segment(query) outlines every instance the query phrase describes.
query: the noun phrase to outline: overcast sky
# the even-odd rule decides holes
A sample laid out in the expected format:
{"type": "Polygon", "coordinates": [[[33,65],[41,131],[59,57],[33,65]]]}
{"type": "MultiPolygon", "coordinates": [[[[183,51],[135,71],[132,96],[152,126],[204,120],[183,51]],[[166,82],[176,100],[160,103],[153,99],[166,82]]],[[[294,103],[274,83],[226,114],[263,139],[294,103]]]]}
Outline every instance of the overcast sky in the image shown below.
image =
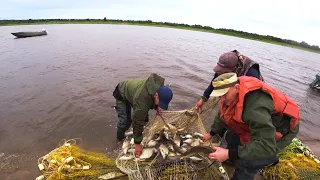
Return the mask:
{"type": "Polygon", "coordinates": [[[11,19],[64,18],[96,18],[121,19],[144,20],[162,21],[191,24],[198,24],[210,26],[216,28],[226,28],[272,36],[299,41],[305,41],[312,45],[320,45],[320,11],[319,9],[320,1],[314,0],[267,0],[269,1],[250,0],[159,0],[155,1],[151,0],[1,0],[0,13],[0,19],[11,19]]]}

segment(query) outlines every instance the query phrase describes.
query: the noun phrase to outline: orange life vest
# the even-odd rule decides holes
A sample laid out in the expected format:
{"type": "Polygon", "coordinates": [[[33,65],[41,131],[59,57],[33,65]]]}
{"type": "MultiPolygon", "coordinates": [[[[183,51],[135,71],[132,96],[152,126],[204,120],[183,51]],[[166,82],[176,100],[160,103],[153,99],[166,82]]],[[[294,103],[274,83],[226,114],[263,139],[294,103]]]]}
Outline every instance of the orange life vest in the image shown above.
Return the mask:
{"type": "MultiPolygon", "coordinates": [[[[239,85],[239,90],[238,99],[231,103],[228,107],[224,106],[224,98],[221,98],[220,105],[220,116],[223,120],[223,121],[233,133],[237,134],[240,138],[241,143],[244,144],[251,141],[250,132],[249,126],[243,122],[242,117],[243,108],[244,100],[245,96],[248,92],[260,89],[265,92],[269,94],[272,98],[274,103],[274,108],[273,113],[281,116],[284,114],[291,117],[290,124],[290,129],[293,130],[299,122],[300,118],[299,107],[295,102],[279,91],[273,88],[267,84],[257,79],[257,78],[245,76],[240,76],[242,77],[238,77],[239,85]]],[[[277,141],[282,138],[283,135],[279,132],[276,132],[275,137],[277,141]]]]}

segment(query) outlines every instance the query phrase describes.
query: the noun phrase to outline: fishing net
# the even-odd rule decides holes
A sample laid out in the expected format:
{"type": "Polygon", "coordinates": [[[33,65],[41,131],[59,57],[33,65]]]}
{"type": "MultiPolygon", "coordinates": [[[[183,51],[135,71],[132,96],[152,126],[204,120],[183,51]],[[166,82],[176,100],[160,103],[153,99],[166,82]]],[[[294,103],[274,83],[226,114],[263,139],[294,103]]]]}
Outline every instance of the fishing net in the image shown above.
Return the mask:
{"type": "Polygon", "coordinates": [[[144,130],[143,135],[145,137],[142,142],[143,145],[152,138],[154,134],[162,130],[166,125],[166,124],[170,124],[174,126],[181,131],[188,133],[193,133],[197,132],[203,134],[207,132],[202,123],[206,123],[210,118],[210,124],[218,111],[217,105],[220,100],[216,98],[212,98],[204,104],[201,112],[199,115],[194,108],[188,110],[176,111],[166,111],[162,113],[162,117],[160,116],[156,116],[149,122],[144,130]]]}
{"type": "MultiPolygon", "coordinates": [[[[199,153],[195,153],[194,157],[163,158],[159,153],[147,161],[141,161],[137,158],[121,159],[126,155],[121,149],[118,157],[116,160],[117,167],[123,172],[127,174],[130,180],[142,180],[146,179],[155,180],[175,180],[182,179],[187,180],[192,179],[229,179],[221,163],[209,160],[206,154],[199,153]],[[195,161],[191,158],[198,159],[195,161]]],[[[213,119],[216,113],[217,108],[215,108],[218,102],[218,99],[214,98],[204,104],[201,114],[197,113],[194,108],[188,110],[176,111],[166,111],[162,113],[162,116],[155,116],[146,126],[143,133],[144,138],[141,144],[145,147],[151,139],[165,128],[168,127],[169,131],[178,131],[183,134],[204,134],[207,132],[203,124],[209,119],[213,119]]],[[[213,140],[205,145],[207,146],[218,146],[220,142],[219,136],[214,136],[213,140]]],[[[133,157],[133,151],[130,156],[133,157]]]]}
{"type": "Polygon", "coordinates": [[[150,162],[140,162],[136,159],[134,160],[122,161],[118,159],[116,161],[118,166],[120,170],[128,173],[129,180],[140,180],[144,179],[153,180],[178,180],[183,179],[187,180],[206,179],[229,179],[224,169],[221,164],[215,161],[213,162],[207,158],[208,157],[202,154],[196,155],[203,160],[199,162],[193,162],[189,157],[184,158],[174,159],[163,159],[157,156],[150,162]]]}
{"type": "Polygon", "coordinates": [[[316,179],[320,179],[320,163],[318,159],[314,155],[310,149],[307,146],[303,145],[301,141],[295,138],[290,145],[286,147],[284,151],[278,154],[280,161],[276,166],[272,167],[266,169],[262,175],[266,179],[271,179],[275,180],[282,179],[284,180],[289,179],[293,180],[298,179],[306,179],[311,180],[316,179]]]}
{"type": "MultiPolygon", "coordinates": [[[[78,147],[78,140],[73,139],[68,141],[64,141],[55,149],[38,160],[38,166],[42,174],[36,180],[48,179],[46,180],[65,179],[116,179],[145,180],[143,179],[154,180],[175,180],[182,179],[186,180],[193,179],[229,179],[228,175],[220,163],[208,159],[206,154],[196,153],[192,156],[178,157],[169,157],[163,158],[159,152],[147,161],[141,161],[134,156],[134,151],[125,154],[122,149],[119,150],[118,157],[115,161],[104,154],[85,150],[78,147]],[[122,156],[134,157],[130,159],[121,159],[122,156]],[[193,158],[197,158],[196,162],[193,158]]],[[[276,166],[268,168],[262,173],[263,179],[320,179],[320,166],[319,161],[308,147],[302,144],[296,137],[291,144],[282,152],[278,154],[280,161],[276,166]]],[[[176,130],[182,133],[204,134],[206,132],[203,123],[208,127],[218,110],[218,99],[211,99],[203,106],[203,110],[200,115],[193,109],[178,111],[169,111],[163,112],[163,119],[159,116],[155,116],[147,125],[143,134],[145,138],[142,140],[144,145],[154,136],[165,127],[170,125],[170,130],[176,130]]],[[[207,146],[219,146],[221,142],[220,136],[214,136],[211,142],[206,143],[207,146]]]]}
{"type": "MultiPolygon", "coordinates": [[[[188,180],[203,179],[222,179],[219,170],[220,164],[216,162],[212,162],[202,155],[204,161],[198,162],[193,162],[190,158],[185,158],[173,160],[157,162],[153,164],[149,165],[142,166],[143,168],[128,175],[129,179],[146,179],[151,180],[155,179],[160,180],[177,180],[184,179],[188,180]]],[[[225,173],[224,179],[229,179],[225,173]]]]}
{"type": "Polygon", "coordinates": [[[59,147],[53,150],[49,153],[38,160],[38,165],[39,169],[43,174],[37,178],[37,180],[48,179],[46,180],[66,179],[70,180],[75,179],[84,179],[82,180],[91,179],[96,179],[100,176],[106,174],[110,176],[124,176],[118,170],[114,160],[108,157],[102,153],[92,152],[84,150],[78,147],[75,139],[73,139],[68,141],[64,141],[59,147]]]}

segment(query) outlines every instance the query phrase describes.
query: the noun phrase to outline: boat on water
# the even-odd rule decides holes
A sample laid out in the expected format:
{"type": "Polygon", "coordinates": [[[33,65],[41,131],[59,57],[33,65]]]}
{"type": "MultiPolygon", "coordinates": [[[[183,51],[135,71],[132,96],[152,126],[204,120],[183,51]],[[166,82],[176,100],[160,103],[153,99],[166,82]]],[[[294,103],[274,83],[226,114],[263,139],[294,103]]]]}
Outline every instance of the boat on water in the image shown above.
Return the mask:
{"type": "Polygon", "coordinates": [[[40,36],[47,35],[47,34],[46,30],[41,30],[43,31],[39,31],[31,32],[32,31],[28,32],[20,32],[10,33],[13,35],[17,37],[18,38],[24,38],[29,37],[40,36]]]}
{"type": "Polygon", "coordinates": [[[311,88],[316,89],[319,91],[320,91],[320,74],[319,72],[316,76],[316,78],[310,85],[311,88]]]}

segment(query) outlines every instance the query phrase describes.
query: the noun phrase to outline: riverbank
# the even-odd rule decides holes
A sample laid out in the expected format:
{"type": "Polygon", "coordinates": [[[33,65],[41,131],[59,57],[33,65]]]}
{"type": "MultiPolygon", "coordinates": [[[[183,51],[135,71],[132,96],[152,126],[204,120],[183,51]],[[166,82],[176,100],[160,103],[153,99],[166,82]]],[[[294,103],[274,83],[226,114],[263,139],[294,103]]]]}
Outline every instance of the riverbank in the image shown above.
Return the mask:
{"type": "Polygon", "coordinates": [[[320,49],[318,46],[314,46],[310,45],[305,42],[298,43],[297,41],[283,39],[271,36],[267,36],[251,33],[229,29],[216,29],[208,26],[194,25],[181,24],[164,22],[143,21],[121,20],[109,20],[105,19],[101,20],[97,19],[90,19],[76,20],[72,19],[68,20],[69,19],[45,20],[34,20],[28,19],[30,20],[0,20],[0,26],[28,25],[45,24],[116,24],[127,25],[150,26],[159,27],[174,28],[188,30],[198,31],[225,35],[254,40],[269,43],[298,49],[316,53],[320,53],[320,49]]]}

